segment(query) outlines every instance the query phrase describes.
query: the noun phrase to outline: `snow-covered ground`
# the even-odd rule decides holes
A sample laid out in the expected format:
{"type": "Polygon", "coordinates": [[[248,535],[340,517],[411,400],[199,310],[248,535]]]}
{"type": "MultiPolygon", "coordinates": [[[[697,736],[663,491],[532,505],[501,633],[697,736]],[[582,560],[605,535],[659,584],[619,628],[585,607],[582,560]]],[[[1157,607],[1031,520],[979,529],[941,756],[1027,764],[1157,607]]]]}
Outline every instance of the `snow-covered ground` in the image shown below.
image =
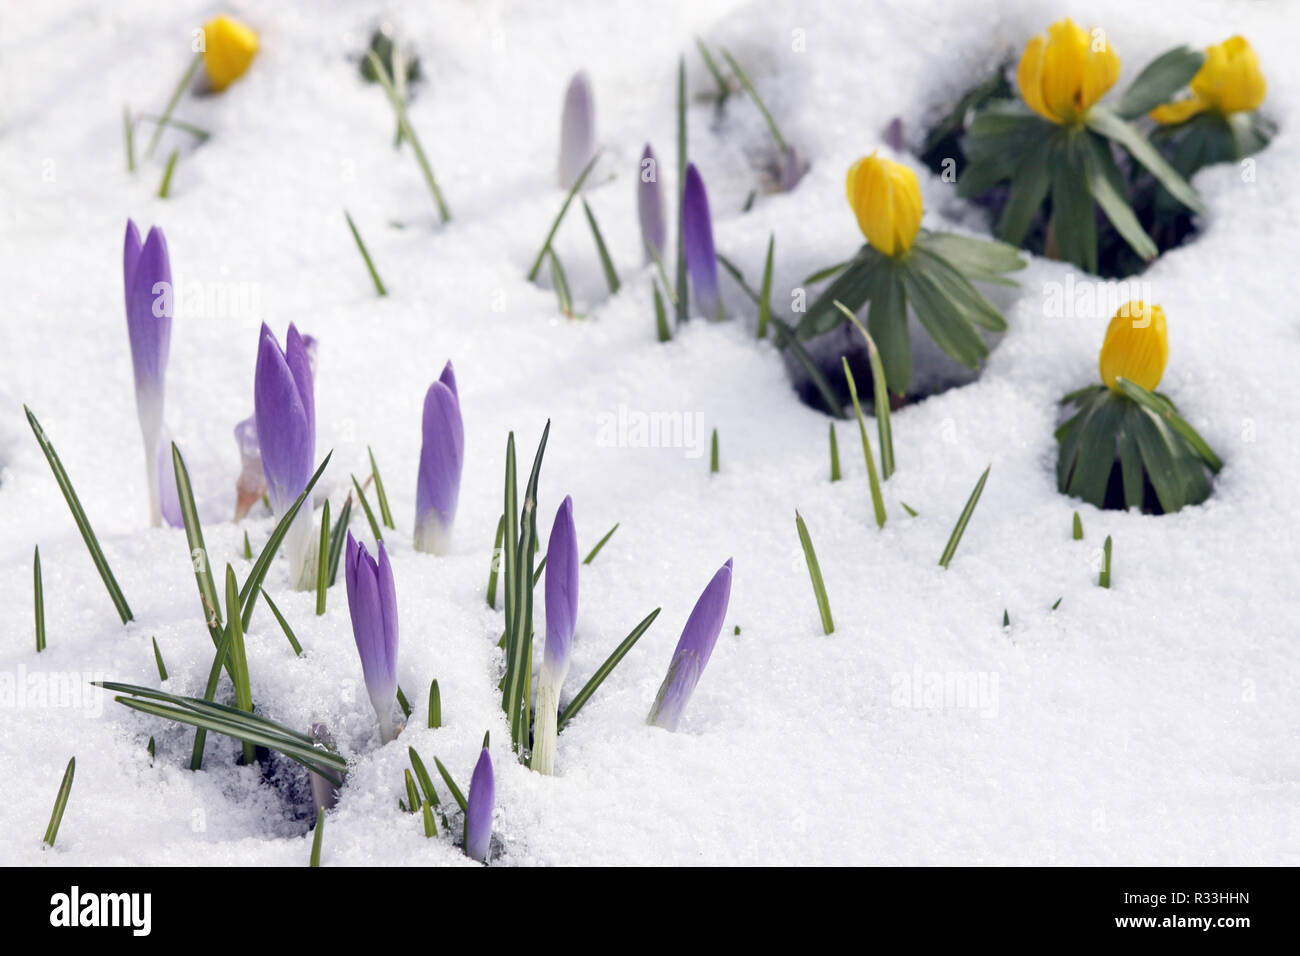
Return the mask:
{"type": "MultiPolygon", "coordinates": [[[[355,765],[324,837],[324,864],[463,864],[467,858],[398,809],[408,745],[442,760],[464,786],[489,728],[497,778],[496,861],[509,864],[873,863],[1300,864],[1297,599],[1300,354],[1294,291],[1300,21],[1286,4],[1097,1],[1089,4],[861,2],[261,3],[236,11],[258,29],[263,46],[249,74],[221,97],[183,100],[176,114],[215,135],[177,165],[170,199],[155,198],[166,147],[134,176],[125,171],[121,107],[158,112],[187,58],[190,30],[219,10],[206,2],[5,2],[0,14],[0,289],[0,682],[0,863],[305,864],[311,839],[288,782],[234,764],[235,744],[213,738],[204,772],[187,770],[191,733],[125,709],[98,690],[50,707],[12,689],[99,678],[156,685],[155,636],[177,693],[200,693],[211,661],[182,530],[150,529],[122,303],[121,242],[126,217],[165,228],[180,299],[168,373],[167,420],[188,461],[211,553],[243,575],[242,528],[229,523],[239,462],[231,428],[250,412],[258,324],[318,336],[318,450],[335,449],[324,483],[336,511],[373,446],[398,520],[389,535],[401,621],[399,678],[418,714],[396,743],[380,748],[340,586],[319,618],[311,595],[290,592],[282,559],[267,584],[306,649],[297,659],[268,612],[259,607],[247,645],[258,710],[296,728],[323,719],[355,765]],[[719,120],[702,100],[690,110],[690,151],[710,190],[719,248],[757,283],[769,233],[775,233],[777,310],[807,273],[848,256],[862,241],[843,194],[844,171],[901,115],[913,147],[930,119],[1048,23],[1065,15],[1106,27],[1123,60],[1120,90],[1161,50],[1245,34],[1259,52],[1279,133],[1252,171],[1218,166],[1195,178],[1209,206],[1202,234],[1141,277],[1170,320],[1171,358],[1163,387],[1227,463],[1207,504],[1165,517],[1097,511],[1055,491],[1057,398],[1094,380],[1106,314],[1054,316],[1047,302],[1075,271],[1035,257],[1003,304],[1011,327],[977,381],[896,412],[897,473],[884,487],[889,523],[876,531],[854,424],[838,426],[844,481],[828,482],[827,418],[796,400],[778,351],[753,339],[749,302],[724,275],[727,304],[741,321],[688,324],[670,345],[657,344],[635,213],[636,158],[650,140],[672,182],[676,56],[685,51],[692,93],[711,89],[691,37],[727,46],[747,68],[786,134],[813,163],[799,188],[740,210],[772,148],[753,103],[735,95],[719,120]],[[583,575],[571,693],[648,610],[662,616],[562,736],[553,779],[512,763],[497,690],[501,617],[483,601],[509,429],[527,463],[547,417],[553,425],[541,482],[541,528],[571,493],[583,554],[616,521],[622,527],[583,575]],[[560,319],[552,292],[523,278],[563,197],[553,181],[561,97],[571,73],[585,66],[593,81],[603,159],[589,197],[625,283],[610,300],[579,209],[556,243],[588,319],[560,319]],[[455,362],[465,420],[466,460],[454,554],[438,558],[410,548],[422,395],[448,358],[455,362]],[[392,149],[393,116],[379,88],[360,82],[354,58],[381,17],[417,47],[424,75],[411,111],[456,219],[440,228],[410,152],[392,149]],[[677,734],[643,722],[685,618],[708,577],[731,555],[736,576],[726,628],[677,734]],[[21,411],[33,408],[62,456],[137,619],[122,628],[21,411]],[[793,522],[798,507],[816,544],[838,630],[823,636],[793,522]],[[676,448],[639,448],[618,418],[677,413],[695,427],[676,448]],[[991,462],[989,483],[950,569],[935,564],[975,478],[991,462]],[[41,545],[49,649],[33,653],[31,557],[41,545]],[[78,770],[55,850],[39,842],[69,756],[78,770]],[[343,219],[350,209],[392,294],[377,300],[343,219]],[[429,731],[419,717],[431,678],[440,680],[445,726],[429,731]],[[933,682],[970,681],[974,701],[926,697],[933,682]],[[1096,586],[1101,541],[1114,537],[1113,588],[1096,586]],[[706,442],[719,431],[722,473],[710,477],[706,442]],[[1070,540],[1075,508],[1087,538],[1070,540]],[[218,292],[250,304],[221,309],[218,292]]],[[[990,224],[908,155],[920,175],[928,227],[986,232],[990,224]]],[[[257,545],[272,525],[259,507],[246,525],[257,545]]]]}

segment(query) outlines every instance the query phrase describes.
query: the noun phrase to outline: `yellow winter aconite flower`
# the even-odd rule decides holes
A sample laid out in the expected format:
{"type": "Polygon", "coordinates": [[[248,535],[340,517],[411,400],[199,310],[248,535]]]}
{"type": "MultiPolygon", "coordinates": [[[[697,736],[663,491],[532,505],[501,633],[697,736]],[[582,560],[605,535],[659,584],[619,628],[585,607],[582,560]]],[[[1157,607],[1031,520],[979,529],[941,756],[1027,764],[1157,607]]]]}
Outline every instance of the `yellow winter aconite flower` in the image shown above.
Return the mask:
{"type": "Polygon", "coordinates": [[[246,72],[258,49],[258,36],[250,27],[222,14],[204,25],[204,48],[202,54],[205,68],[212,89],[220,93],[246,72]]]}
{"type": "Polygon", "coordinates": [[[1030,39],[1018,64],[1017,81],[1021,96],[1029,107],[1053,123],[1065,125],[1081,122],[1089,109],[1115,84],[1120,72],[1120,60],[1103,32],[1096,29],[1091,34],[1068,19],[1051,24],[1045,36],[1040,34],[1030,39]]]}
{"type": "Polygon", "coordinates": [[[860,228],[870,245],[882,253],[892,256],[904,253],[910,248],[919,230],[922,216],[922,203],[917,177],[909,167],[879,157],[874,153],[860,159],[849,168],[846,181],[847,196],[860,228]]]}
{"type": "Polygon", "coordinates": [[[1265,98],[1266,84],[1255,52],[1244,37],[1234,36],[1220,44],[1207,48],[1203,65],[1190,82],[1191,97],[1159,106],[1148,115],[1163,126],[1181,123],[1204,111],[1211,111],[1224,115],[1257,109],[1265,98]]]}
{"type": "Polygon", "coordinates": [[[1155,389],[1160,381],[1168,359],[1168,342],[1165,316],[1161,307],[1155,303],[1147,307],[1142,301],[1134,300],[1121,307],[1109,324],[1099,356],[1099,368],[1102,380],[1111,391],[1120,392],[1115,379],[1122,377],[1135,383],[1150,391],[1155,389]]]}

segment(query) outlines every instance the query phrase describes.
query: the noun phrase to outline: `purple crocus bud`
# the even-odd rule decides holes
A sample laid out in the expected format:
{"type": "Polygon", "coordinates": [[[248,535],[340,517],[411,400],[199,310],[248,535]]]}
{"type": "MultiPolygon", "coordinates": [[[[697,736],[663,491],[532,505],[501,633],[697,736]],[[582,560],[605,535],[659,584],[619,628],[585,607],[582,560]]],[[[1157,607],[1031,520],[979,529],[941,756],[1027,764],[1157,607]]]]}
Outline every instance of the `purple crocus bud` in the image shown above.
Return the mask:
{"type": "Polygon", "coordinates": [[[686,173],[681,211],[683,251],[697,309],[707,317],[725,318],[719,293],[717,261],[713,238],[710,210],[704,184],[695,164],[688,164],[686,173]]]}
{"type": "Polygon", "coordinates": [[[894,117],[887,126],[884,132],[884,137],[885,141],[890,148],[896,152],[902,152],[904,148],[904,138],[903,123],[901,117],[894,117]]]}
{"type": "Polygon", "coordinates": [[[570,191],[595,153],[595,127],[593,99],[589,79],[585,71],[579,71],[572,78],[566,91],[562,115],[558,174],[560,187],[570,191]]]}
{"type": "Polygon", "coordinates": [[[160,227],[151,228],[143,244],[133,221],[128,220],[124,238],[123,265],[125,308],[134,375],[137,411],[144,441],[147,479],[150,497],[150,520],[153,527],[161,524],[160,486],[157,465],[158,446],[163,425],[165,372],[168,360],[174,303],[172,280],[166,240],[160,227]]]}
{"type": "Polygon", "coordinates": [[[378,545],[378,561],[370,555],[364,545],[358,544],[349,531],[346,544],[345,567],[346,588],[355,641],[361,661],[366,688],[379,720],[382,738],[385,743],[395,738],[399,729],[393,717],[397,686],[396,667],[398,644],[398,625],[395,590],[391,568],[382,540],[378,545]]]}
{"type": "Polygon", "coordinates": [[[493,767],[487,747],[482,750],[472,775],[466,802],[464,845],[466,855],[483,863],[487,863],[490,850],[495,797],[493,767]]]}
{"type": "Polygon", "coordinates": [[[176,481],[171,434],[164,425],[158,444],[158,454],[157,458],[161,516],[170,527],[184,527],[184,521],[176,481]]]}
{"type": "Polygon", "coordinates": [[[577,614],[579,561],[571,498],[567,495],[557,512],[549,539],[545,571],[546,638],[544,656],[538,679],[533,735],[533,747],[530,766],[535,771],[548,775],[553,773],[558,723],[558,708],[561,688],[569,667],[577,614]]]}
{"type": "Polygon", "coordinates": [[[788,145],[783,156],[780,180],[780,187],[782,192],[790,192],[796,187],[805,174],[808,168],[807,164],[795,146],[788,145]]]}
{"type": "Polygon", "coordinates": [[[416,550],[445,555],[450,548],[452,530],[457,507],[463,463],[464,433],[453,366],[449,360],[438,380],[430,386],[425,396],[422,419],[422,442],[417,483],[416,518],[413,544],[416,550]]]}
{"type": "Polygon", "coordinates": [[[667,673],[647,718],[647,723],[669,730],[675,730],[712,652],[726,616],[731,588],[732,560],[728,559],[711,580],[698,600],[687,621],[677,645],[667,673]]]}
{"type": "Polygon", "coordinates": [[[648,142],[643,151],[640,162],[637,201],[640,230],[647,264],[662,259],[666,234],[663,193],[659,182],[657,160],[648,142]]]}
{"type": "MultiPolygon", "coordinates": [[[[286,347],[283,351],[270,329],[263,323],[256,366],[254,395],[256,432],[270,501],[276,516],[282,516],[304,490],[314,470],[315,440],[315,417],[313,379],[306,342],[291,322],[286,338],[286,347]]],[[[309,495],[283,542],[290,562],[290,579],[299,590],[308,590],[315,586],[315,544],[311,518],[312,504],[309,495]]]]}
{"type": "MultiPolygon", "coordinates": [[[[241,471],[237,484],[237,497],[233,521],[238,522],[245,517],[253,505],[267,492],[267,488],[257,436],[255,416],[251,416],[236,425],[234,432],[241,458],[241,471]]],[[[303,335],[302,340],[314,381],[317,367],[318,339],[309,335],[303,335]]]]}
{"type": "Polygon", "coordinates": [[[267,492],[267,488],[257,436],[255,417],[251,416],[235,426],[234,433],[241,457],[241,471],[237,483],[237,496],[233,520],[237,522],[245,517],[253,505],[267,492]]]}

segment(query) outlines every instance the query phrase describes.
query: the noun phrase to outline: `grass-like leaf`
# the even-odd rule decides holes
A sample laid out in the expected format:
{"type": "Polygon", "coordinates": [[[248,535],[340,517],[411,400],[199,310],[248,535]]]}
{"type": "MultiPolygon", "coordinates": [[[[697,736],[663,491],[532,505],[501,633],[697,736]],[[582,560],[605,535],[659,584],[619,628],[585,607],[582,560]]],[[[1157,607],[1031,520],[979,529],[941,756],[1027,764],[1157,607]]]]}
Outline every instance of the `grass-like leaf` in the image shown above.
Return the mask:
{"type": "Polygon", "coordinates": [[[319,541],[317,567],[316,598],[316,616],[324,615],[326,608],[326,596],[329,578],[330,522],[330,506],[328,499],[323,504],[319,541]]]}
{"type": "MultiPolygon", "coordinates": [[[[230,634],[230,658],[234,683],[236,706],[247,713],[252,713],[251,687],[245,646],[239,610],[240,608],[237,581],[232,567],[227,563],[226,570],[226,602],[228,621],[227,627],[230,634]]],[[[248,741],[243,741],[243,758],[245,764],[251,764],[255,758],[255,745],[248,741]]]]}
{"type": "Polygon", "coordinates": [[[155,659],[159,675],[160,681],[165,682],[168,678],[168,674],[160,650],[156,637],[152,637],[152,641],[155,659]]]}
{"type": "Polygon", "coordinates": [[[397,117],[400,131],[410,144],[438,212],[441,222],[445,223],[451,220],[451,216],[431,166],[416,134],[410,122],[402,96],[396,90],[384,64],[373,50],[368,50],[367,56],[376,77],[383,88],[397,117]]]}
{"type": "Polygon", "coordinates": [[[172,177],[180,155],[179,149],[173,149],[168,159],[159,187],[157,195],[159,199],[165,199],[169,196],[172,177]]]}
{"type": "Polygon", "coordinates": [[[825,634],[830,635],[834,630],[834,625],[822,575],[813,544],[805,522],[800,513],[796,509],[796,528],[804,554],[812,586],[825,634]]]}
{"type": "Polygon", "coordinates": [[[739,267],[723,254],[717,252],[716,257],[719,265],[732,276],[745,294],[757,306],[760,302],[760,296],[758,292],[750,287],[739,267]]]}
{"type": "Polygon", "coordinates": [[[324,777],[336,786],[340,786],[348,764],[342,756],[317,745],[309,735],[299,733],[261,716],[207,700],[185,697],[142,686],[105,681],[96,684],[116,694],[116,701],[130,708],[251,743],[276,751],[324,777]]]}
{"type": "Polygon", "coordinates": [[[352,508],[352,498],[350,492],[344,503],[343,507],[331,533],[329,561],[329,575],[328,584],[332,587],[336,581],[337,571],[345,544],[345,538],[350,520],[352,508]]]}
{"type": "Polygon", "coordinates": [[[787,149],[787,143],[770,113],[747,75],[731,54],[724,48],[720,48],[721,52],[737,79],[758,108],[762,115],[781,154],[784,155],[787,149]]]}
{"type": "Polygon", "coordinates": [[[770,234],[767,251],[758,307],[756,338],[766,339],[772,311],[771,298],[774,274],[774,234],[770,234]]]}
{"type": "Polygon", "coordinates": [[[194,498],[188,470],[178,446],[173,442],[171,447],[177,494],[196,582],[200,596],[204,618],[214,646],[220,642],[222,629],[220,603],[211,569],[210,558],[206,548],[194,498]]]}
{"type": "Polygon", "coordinates": [[[440,728],[442,721],[442,712],[439,683],[435,678],[431,683],[430,687],[428,705],[428,728],[435,729],[440,728]]]}
{"type": "Polygon", "coordinates": [[[868,349],[868,355],[873,377],[874,413],[877,421],[881,458],[881,480],[888,480],[895,471],[894,454],[890,416],[890,405],[886,378],[879,350],[874,340],[855,314],[838,301],[832,303],[843,312],[865,339],[868,349]]]}
{"type": "Polygon", "coordinates": [[[657,342],[668,342],[671,338],[671,330],[667,318],[664,302],[659,290],[658,282],[652,279],[652,286],[656,326],[657,342]]]}
{"type": "Polygon", "coordinates": [[[244,533],[243,550],[243,556],[245,560],[252,561],[253,557],[250,538],[247,529],[244,533]]]}
{"type": "Polygon", "coordinates": [[[467,811],[467,802],[465,797],[460,789],[456,784],[450,774],[440,760],[436,756],[434,757],[435,765],[444,781],[447,785],[454,799],[463,813],[467,811]]]}
{"type": "Polygon", "coordinates": [[[294,519],[326,468],[332,456],[332,450],[322,462],[294,503],[280,519],[258,557],[249,575],[240,591],[240,599],[242,607],[241,626],[244,631],[248,630],[258,594],[280,545],[294,519]]]}
{"type": "Polygon", "coordinates": [[[620,281],[605,242],[594,215],[588,203],[583,198],[582,203],[609,289],[611,294],[618,293],[620,286],[620,281]]]}
{"type": "Polygon", "coordinates": [[[837,439],[834,422],[828,423],[829,433],[830,463],[830,482],[840,481],[842,476],[839,455],[837,439]]]}
{"type": "Polygon", "coordinates": [[[1108,535],[1105,540],[1103,547],[1103,558],[1100,570],[1098,583],[1101,587],[1109,589],[1111,585],[1112,555],[1112,537],[1108,535]]]}
{"type": "Polygon", "coordinates": [[[426,800],[422,805],[422,811],[424,831],[426,838],[433,838],[438,836],[437,826],[433,816],[431,806],[426,800]]]}
{"type": "Polygon", "coordinates": [[[391,530],[396,530],[383,482],[372,449],[367,445],[368,454],[372,470],[372,476],[375,488],[377,500],[383,525],[391,530]]]}
{"type": "Polygon", "coordinates": [[[424,803],[435,805],[440,804],[430,776],[422,759],[414,747],[408,747],[408,754],[417,779],[424,797],[424,803]]]}
{"type": "Polygon", "coordinates": [[[409,813],[416,813],[421,802],[413,777],[409,769],[404,769],[404,779],[407,796],[406,808],[409,813]]]}
{"type": "Polygon", "coordinates": [[[719,472],[719,447],[718,432],[715,427],[712,431],[711,442],[710,471],[714,475],[719,472]]]}
{"type": "Polygon", "coordinates": [[[601,155],[601,151],[597,150],[568,193],[548,232],[543,244],[526,276],[529,282],[535,281],[546,255],[551,249],[552,242],[574,198],[581,189],[587,177],[594,168],[601,155]]]}
{"type": "Polygon", "coordinates": [[[878,527],[883,527],[886,520],[886,515],[878,476],[853,376],[846,357],[842,357],[842,364],[859,427],[862,446],[875,517],[878,527]]]}
{"type": "Polygon", "coordinates": [[[46,648],[46,632],[42,572],[38,545],[34,552],[33,574],[34,594],[34,605],[35,639],[37,654],[46,648]]]}
{"type": "Polygon", "coordinates": [[[349,212],[345,209],[345,218],[352,235],[365,264],[378,296],[383,297],[387,295],[386,289],[378,273],[366,246],[349,212]]]}
{"type": "Polygon", "coordinates": [[[495,609],[496,605],[496,595],[500,565],[502,556],[502,541],[505,530],[506,518],[504,513],[499,519],[495,536],[487,588],[487,603],[490,608],[495,609]]]}
{"type": "Polygon", "coordinates": [[[60,825],[65,811],[75,773],[75,755],[69,762],[57,793],[50,820],[43,838],[43,844],[53,847],[55,843],[60,825]]]}
{"type": "Polygon", "coordinates": [[[558,256],[552,247],[547,253],[551,269],[552,282],[560,312],[568,318],[578,318],[574,305],[570,288],[565,271],[558,256]]]}
{"type": "MultiPolygon", "coordinates": [[[[514,589],[507,606],[507,633],[506,640],[507,662],[503,695],[503,707],[510,721],[512,743],[518,755],[523,758],[527,749],[529,733],[528,697],[531,684],[531,646],[533,611],[533,574],[535,559],[537,490],[541,466],[549,434],[550,424],[548,420],[539,443],[520,511],[512,511],[512,496],[508,490],[505,513],[509,522],[515,513],[519,514],[518,533],[513,535],[514,553],[507,551],[507,568],[514,564],[514,573],[507,576],[514,589]]],[[[513,483],[513,455],[508,466],[508,489],[513,483]]]]}
{"type": "Polygon", "coordinates": [[[174,89],[160,117],[144,153],[144,160],[151,157],[172,114],[181,97],[189,86],[202,60],[201,54],[195,53],[177,85],[174,89]]]}
{"type": "Polygon", "coordinates": [[[30,409],[23,405],[30,426],[51,468],[57,483],[69,507],[78,529],[123,624],[133,620],[133,615],[120,588],[115,579],[68,476],[53,446],[46,436],[40,424],[30,409]]]}
{"type": "Polygon", "coordinates": [[[899,503],[902,508],[912,517],[917,517],[919,513],[905,502],[900,501],[899,503]]]}
{"type": "Polygon", "coordinates": [[[1052,611],[1057,610],[1063,599],[1063,595],[1055,601],[1051,607],[1052,611]]]}
{"type": "Polygon", "coordinates": [[[597,543],[583,561],[583,565],[590,565],[601,550],[619,528],[620,523],[616,523],[597,543]]]}
{"type": "Polygon", "coordinates": [[[377,544],[382,540],[382,532],[368,501],[362,487],[354,475],[351,478],[359,500],[370,527],[372,534],[377,544]]]}
{"type": "Polygon", "coordinates": [[[266,591],[262,589],[261,593],[268,607],[277,621],[294,651],[297,656],[302,656],[303,650],[292,629],[283,615],[266,591]]]}
{"type": "Polygon", "coordinates": [[[713,78],[718,87],[716,102],[719,107],[723,104],[731,92],[731,88],[722,75],[710,51],[700,38],[696,37],[695,42],[706,68],[713,78]]]}
{"type": "Polygon", "coordinates": [[[123,117],[124,139],[128,173],[135,173],[134,126],[128,104],[124,104],[123,111],[123,117]]]}
{"type": "Polygon", "coordinates": [[[323,808],[317,807],[316,820],[314,828],[312,848],[308,867],[319,867],[324,829],[325,813],[323,808]]]}
{"type": "Polygon", "coordinates": [[[412,712],[412,708],[404,693],[399,685],[396,689],[396,698],[405,718],[409,719],[412,712]]]}
{"type": "Polygon", "coordinates": [[[659,615],[661,608],[657,608],[644,618],[597,669],[576,695],[571,700],[557,720],[557,734],[574,717],[595,692],[603,681],[631,649],[659,615]]]}
{"type": "Polygon", "coordinates": [[[1076,510],[1073,514],[1072,529],[1072,540],[1082,540],[1084,537],[1084,533],[1081,518],[1076,510]]]}
{"type": "Polygon", "coordinates": [[[991,469],[991,464],[984,471],[977,482],[959,517],[951,535],[939,560],[939,565],[946,569],[955,553],[980,497],[991,469]]]}

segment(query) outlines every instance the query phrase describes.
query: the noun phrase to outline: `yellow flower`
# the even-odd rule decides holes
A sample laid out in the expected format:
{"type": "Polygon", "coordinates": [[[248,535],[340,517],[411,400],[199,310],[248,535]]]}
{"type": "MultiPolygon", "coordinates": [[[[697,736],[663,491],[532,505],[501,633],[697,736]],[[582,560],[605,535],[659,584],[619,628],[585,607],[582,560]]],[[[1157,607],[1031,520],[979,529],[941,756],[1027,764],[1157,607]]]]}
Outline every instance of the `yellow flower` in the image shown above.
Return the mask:
{"type": "Polygon", "coordinates": [[[1120,72],[1120,60],[1104,34],[1098,30],[1091,34],[1067,19],[1051,24],[1046,36],[1038,35],[1030,39],[1019,62],[1017,74],[1018,87],[1025,102],[1029,107],[1053,123],[1064,125],[1081,122],[1089,109],[1115,84],[1120,72]]]}
{"type": "Polygon", "coordinates": [[[1121,307],[1108,326],[1099,357],[1099,368],[1102,380],[1111,391],[1120,392],[1115,379],[1122,377],[1153,391],[1160,381],[1168,359],[1168,343],[1165,317],[1162,308],[1155,304],[1146,307],[1142,301],[1134,300],[1121,307]]]}
{"type": "Polygon", "coordinates": [[[1256,110],[1264,99],[1267,86],[1256,55],[1245,37],[1233,36],[1223,43],[1207,48],[1203,65],[1190,82],[1191,97],[1159,106],[1148,115],[1161,125],[1172,125],[1184,122],[1203,111],[1212,111],[1224,116],[1237,112],[1256,110]]]}
{"type": "Polygon", "coordinates": [[[919,230],[922,216],[922,203],[917,177],[910,168],[886,159],[879,159],[874,153],[855,162],[848,171],[846,185],[848,201],[868,242],[879,251],[890,256],[901,255],[909,249],[919,230]]]}
{"type": "Polygon", "coordinates": [[[246,72],[258,49],[258,36],[249,26],[222,14],[204,25],[204,39],[203,60],[212,91],[221,92],[246,72]]]}

